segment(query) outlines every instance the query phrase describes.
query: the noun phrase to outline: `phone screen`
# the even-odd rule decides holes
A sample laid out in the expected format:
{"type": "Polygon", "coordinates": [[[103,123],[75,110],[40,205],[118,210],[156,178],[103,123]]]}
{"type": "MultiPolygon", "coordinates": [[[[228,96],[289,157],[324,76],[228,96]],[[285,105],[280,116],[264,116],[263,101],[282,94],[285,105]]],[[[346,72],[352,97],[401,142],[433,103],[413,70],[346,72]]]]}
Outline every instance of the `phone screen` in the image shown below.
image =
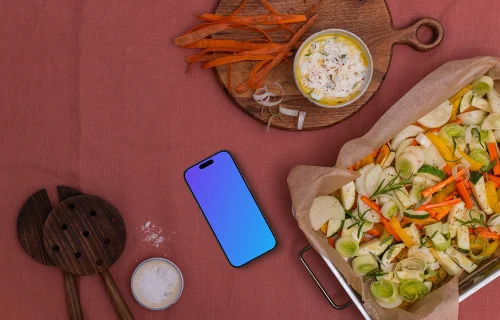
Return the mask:
{"type": "Polygon", "coordinates": [[[235,267],[241,266],[274,248],[276,244],[276,240],[271,230],[233,159],[227,151],[222,151],[185,170],[184,177],[189,187],[231,265],[235,267]]]}

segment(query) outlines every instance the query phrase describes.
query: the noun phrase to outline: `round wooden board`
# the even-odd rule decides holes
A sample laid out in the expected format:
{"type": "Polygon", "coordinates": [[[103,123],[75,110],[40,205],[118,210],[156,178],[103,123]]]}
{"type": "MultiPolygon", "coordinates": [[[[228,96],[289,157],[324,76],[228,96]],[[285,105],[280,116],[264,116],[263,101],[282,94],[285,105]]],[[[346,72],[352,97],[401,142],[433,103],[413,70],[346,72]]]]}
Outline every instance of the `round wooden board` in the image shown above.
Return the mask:
{"type": "MultiPolygon", "coordinates": [[[[389,67],[392,54],[392,45],[400,43],[407,44],[420,51],[428,51],[438,46],[443,37],[443,29],[440,23],[434,19],[424,18],[419,20],[408,28],[397,30],[393,28],[390,13],[384,0],[323,0],[316,11],[319,15],[318,19],[302,38],[303,41],[310,35],[319,31],[332,28],[344,29],[352,32],[359,36],[369,47],[373,60],[374,70],[372,80],[366,92],[359,99],[349,106],[341,108],[324,108],[315,106],[301,95],[294,81],[292,64],[293,56],[289,58],[290,64],[282,62],[270,72],[264,84],[271,85],[275,82],[280,83],[286,91],[281,106],[308,112],[304,123],[303,130],[312,130],[328,127],[346,119],[365,105],[378,90],[384,79],[389,67]],[[427,44],[420,43],[416,37],[417,29],[423,25],[430,27],[434,34],[432,42],[427,44]]],[[[216,73],[220,83],[239,107],[260,122],[267,123],[267,119],[263,118],[261,114],[261,106],[252,99],[253,89],[239,95],[234,91],[235,87],[248,78],[254,62],[242,62],[231,65],[231,82],[232,90],[228,91],[228,70],[227,66],[216,67],[216,73]]],[[[270,4],[280,13],[287,14],[302,14],[307,12],[318,0],[269,0],[270,4]]],[[[246,41],[260,36],[258,34],[235,30],[214,34],[215,39],[232,39],[246,41]]],[[[249,15],[265,14],[269,12],[256,0],[248,0],[244,8],[238,15],[249,15]]],[[[290,130],[297,130],[297,117],[283,116],[283,120],[273,118],[272,127],[290,130]]],[[[217,14],[228,15],[240,5],[240,1],[228,0],[221,0],[216,10],[217,14]]],[[[270,34],[276,43],[285,43],[287,32],[281,31],[270,34]]],[[[296,24],[293,29],[298,29],[301,24],[296,24]]]]}

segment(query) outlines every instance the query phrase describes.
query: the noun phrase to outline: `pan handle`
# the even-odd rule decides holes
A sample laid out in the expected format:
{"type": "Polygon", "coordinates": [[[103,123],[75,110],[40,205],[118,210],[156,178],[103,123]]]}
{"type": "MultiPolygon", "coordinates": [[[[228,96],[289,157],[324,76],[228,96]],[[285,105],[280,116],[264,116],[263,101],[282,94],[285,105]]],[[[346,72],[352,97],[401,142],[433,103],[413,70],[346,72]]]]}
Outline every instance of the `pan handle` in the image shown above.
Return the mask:
{"type": "Polygon", "coordinates": [[[78,293],[76,284],[76,280],[74,275],[68,272],[64,271],[65,294],[69,313],[71,320],[83,320],[83,317],[78,293]]]}
{"type": "Polygon", "coordinates": [[[324,288],[310,268],[306,262],[303,257],[303,254],[307,251],[313,247],[311,246],[307,246],[300,251],[298,255],[300,260],[323,294],[329,303],[333,308],[337,310],[341,310],[347,307],[352,304],[352,300],[342,305],[337,305],[330,297],[324,288]]]}
{"type": "Polygon", "coordinates": [[[134,318],[128,307],[117,286],[109,271],[106,270],[101,272],[102,277],[104,281],[108,291],[108,293],[112,300],[116,310],[121,320],[134,320],[134,318]]]}

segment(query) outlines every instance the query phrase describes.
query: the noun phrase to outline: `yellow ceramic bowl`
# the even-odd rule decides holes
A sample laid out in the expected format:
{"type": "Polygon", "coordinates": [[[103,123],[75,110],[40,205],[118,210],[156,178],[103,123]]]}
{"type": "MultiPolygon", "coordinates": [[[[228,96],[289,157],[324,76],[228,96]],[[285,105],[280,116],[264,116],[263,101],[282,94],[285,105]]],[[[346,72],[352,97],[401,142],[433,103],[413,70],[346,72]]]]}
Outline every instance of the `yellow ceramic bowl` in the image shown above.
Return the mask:
{"type": "MultiPolygon", "coordinates": [[[[304,41],[298,50],[294,60],[294,76],[296,84],[302,94],[313,103],[319,106],[327,108],[338,108],[350,105],[360,97],[361,97],[368,87],[372,77],[373,71],[373,63],[371,55],[365,43],[358,37],[349,31],[338,29],[327,29],[312,35],[304,41]],[[353,86],[345,87],[346,96],[340,97],[332,97],[318,98],[318,96],[314,96],[314,91],[307,87],[302,80],[302,75],[300,71],[301,64],[308,63],[306,56],[311,55],[311,47],[315,51],[318,45],[322,45],[324,40],[333,39],[335,36],[335,41],[347,45],[351,50],[360,50],[359,57],[360,61],[365,67],[361,74],[364,78],[353,86]]],[[[356,72],[358,78],[360,73],[356,72]]],[[[331,76],[332,85],[334,83],[331,76]]],[[[319,52],[325,55],[327,53],[319,52]]],[[[336,60],[340,64],[338,60],[336,60]]]]}

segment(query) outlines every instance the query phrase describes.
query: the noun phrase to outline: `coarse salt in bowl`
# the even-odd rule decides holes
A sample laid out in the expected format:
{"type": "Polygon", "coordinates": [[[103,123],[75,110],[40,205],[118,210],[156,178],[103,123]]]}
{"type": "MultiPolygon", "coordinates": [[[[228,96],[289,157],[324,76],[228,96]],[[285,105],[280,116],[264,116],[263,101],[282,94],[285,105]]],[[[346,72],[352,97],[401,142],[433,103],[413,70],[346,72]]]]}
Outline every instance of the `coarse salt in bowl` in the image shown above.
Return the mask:
{"type": "Polygon", "coordinates": [[[177,266],[169,260],[161,258],[151,258],[141,263],[135,270],[132,276],[131,283],[132,292],[137,302],[147,309],[154,310],[162,310],[168,308],[176,302],[182,294],[184,283],[182,274],[177,266]]]}

